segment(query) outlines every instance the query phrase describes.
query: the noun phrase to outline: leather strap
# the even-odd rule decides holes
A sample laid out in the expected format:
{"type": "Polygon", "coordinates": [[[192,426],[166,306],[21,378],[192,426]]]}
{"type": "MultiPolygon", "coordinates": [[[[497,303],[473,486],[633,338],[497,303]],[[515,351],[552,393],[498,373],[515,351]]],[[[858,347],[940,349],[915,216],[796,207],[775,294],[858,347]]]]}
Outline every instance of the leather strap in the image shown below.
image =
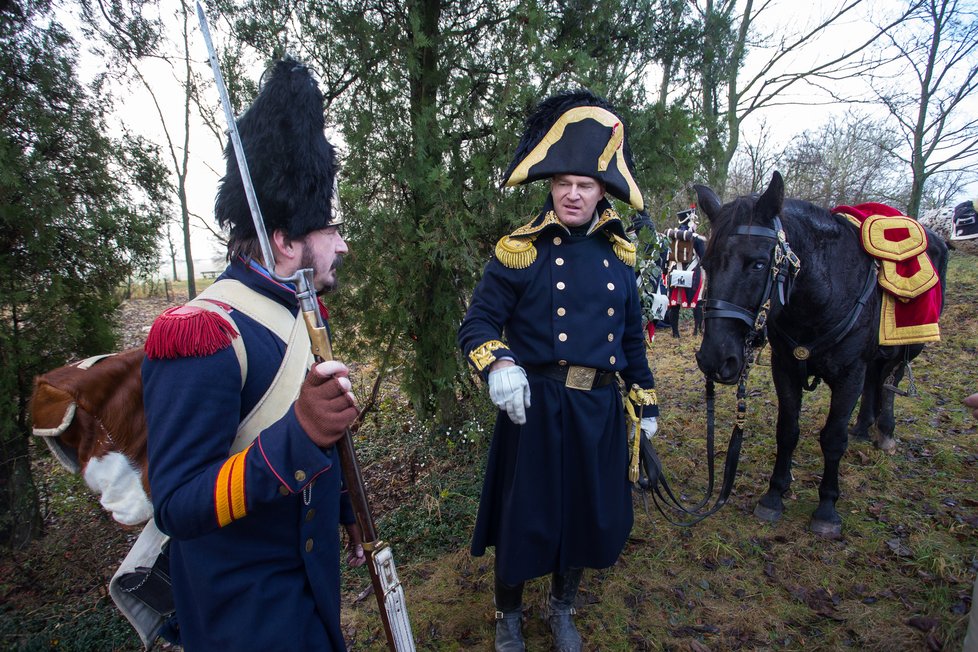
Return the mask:
{"type": "MultiPolygon", "coordinates": [[[[570,365],[566,366],[553,364],[549,365],[532,366],[528,365],[524,367],[527,372],[547,377],[561,382],[566,384],[568,372],[571,367],[570,365]]],[[[604,386],[610,384],[616,376],[616,372],[612,371],[603,371],[594,369],[594,379],[589,389],[604,386]]]]}
{"type": "MultiPolygon", "coordinates": [[[[301,312],[294,316],[288,308],[233,279],[224,279],[211,285],[199,295],[203,307],[217,311],[231,321],[230,316],[213,301],[228,305],[253,319],[276,334],[287,345],[285,357],[267,391],[239,425],[235,439],[230,450],[231,454],[244,450],[263,430],[282,417],[297,397],[307,369],[314,363],[308,335],[301,312]]],[[[242,383],[246,374],[247,360],[246,355],[242,371],[242,383]]],[[[241,337],[232,340],[243,348],[241,337]]]]}

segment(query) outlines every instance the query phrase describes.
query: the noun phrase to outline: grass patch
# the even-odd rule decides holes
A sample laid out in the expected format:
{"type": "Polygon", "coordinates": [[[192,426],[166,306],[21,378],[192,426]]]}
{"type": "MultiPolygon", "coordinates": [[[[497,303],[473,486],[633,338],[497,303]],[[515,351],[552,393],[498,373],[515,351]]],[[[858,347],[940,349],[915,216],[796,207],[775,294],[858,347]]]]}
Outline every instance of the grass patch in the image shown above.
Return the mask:
{"type": "MultiPolygon", "coordinates": [[[[730,500],[721,511],[693,528],[675,528],[635,497],[636,523],[620,560],[610,569],[586,572],[578,604],[578,624],[588,650],[877,650],[889,652],[960,648],[971,600],[978,546],[978,430],[960,400],[978,389],[975,361],[978,357],[978,259],[954,253],[951,258],[941,342],[929,346],[912,366],[920,397],[896,399],[898,449],[890,456],[863,442],[851,442],[841,468],[843,538],[824,541],[807,530],[823,468],[817,439],[829,402],[825,386],[805,396],[792,487],[781,522],[768,525],[751,516],[755,503],[766,490],[775,452],[776,400],[765,353],[750,379],[746,434],[737,482],[730,500]]],[[[474,559],[468,553],[494,414],[485,396],[467,407],[467,423],[452,429],[418,422],[394,383],[356,436],[358,449],[380,535],[393,546],[419,650],[492,649],[492,554],[474,559]]],[[[135,534],[105,517],[80,481],[53,467],[43,448],[34,447],[35,471],[46,506],[48,535],[29,549],[0,560],[0,649],[141,649],[137,637],[108,603],[103,589],[135,534]]],[[[693,501],[703,493],[706,476],[702,378],[692,357],[699,343],[686,320],[681,340],[660,331],[651,354],[662,410],[657,445],[671,483],[693,501]]],[[[361,596],[370,581],[364,569],[343,571],[343,627],[350,650],[385,650],[374,598],[361,596]]],[[[529,649],[549,649],[551,639],[541,616],[549,581],[541,579],[529,582],[524,596],[529,618],[524,629],[529,649]]],[[[734,413],[733,388],[717,388],[718,455],[723,456],[734,413]]],[[[372,378],[368,367],[353,370],[360,396],[372,378]]]]}

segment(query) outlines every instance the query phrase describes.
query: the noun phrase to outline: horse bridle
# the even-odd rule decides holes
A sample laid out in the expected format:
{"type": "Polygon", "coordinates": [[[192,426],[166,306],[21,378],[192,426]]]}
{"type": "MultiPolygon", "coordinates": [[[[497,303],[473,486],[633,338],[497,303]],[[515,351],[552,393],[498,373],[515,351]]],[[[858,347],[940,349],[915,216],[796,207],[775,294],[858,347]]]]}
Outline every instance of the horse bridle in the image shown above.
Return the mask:
{"type": "Polygon", "coordinates": [[[800,269],[800,261],[789,245],[779,217],[775,215],[772,228],[750,225],[737,227],[733,235],[747,235],[775,240],[772,250],[769,279],[758,308],[752,311],[730,302],[711,299],[705,303],[704,318],[733,318],[744,322],[751,329],[745,339],[744,364],[739,377],[737,395],[737,416],[725,457],[723,481],[714,505],[706,507],[712,494],[715,481],[714,462],[715,392],[714,380],[706,379],[708,484],[703,500],[690,507],[686,506],[676,497],[662,471],[661,463],[650,442],[642,441],[642,454],[647,459],[646,470],[656,508],[672,525],[691,526],[718,511],[727,501],[732,490],[742,444],[743,428],[746,418],[746,379],[755,360],[754,349],[764,344],[766,324],[772,308],[772,297],[783,308],[790,298],[791,284],[800,269]],[[660,501],[691,518],[685,521],[672,518],[660,505],[660,501]]]}
{"type": "Polygon", "coordinates": [[[756,309],[751,310],[724,300],[708,299],[704,305],[704,318],[732,318],[746,323],[751,330],[746,339],[748,350],[762,342],[769,315],[773,307],[771,299],[775,299],[780,307],[787,305],[790,295],[792,282],[800,269],[800,261],[789,245],[779,216],[775,215],[772,228],[750,225],[737,226],[732,235],[746,235],[775,240],[771,255],[770,272],[765,291],[756,309]]]}

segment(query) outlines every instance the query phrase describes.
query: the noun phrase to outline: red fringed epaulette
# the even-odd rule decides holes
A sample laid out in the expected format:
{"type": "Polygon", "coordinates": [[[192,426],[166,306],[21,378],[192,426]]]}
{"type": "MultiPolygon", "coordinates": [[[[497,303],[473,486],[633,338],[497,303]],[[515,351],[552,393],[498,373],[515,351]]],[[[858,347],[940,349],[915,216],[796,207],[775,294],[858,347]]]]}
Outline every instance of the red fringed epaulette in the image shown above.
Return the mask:
{"type": "Polygon", "coordinates": [[[219,315],[206,309],[194,306],[181,306],[166,310],[156,319],[152,326],[144,347],[147,357],[151,359],[173,359],[185,357],[201,357],[211,355],[230,346],[232,342],[239,334],[230,323],[219,315]]]}

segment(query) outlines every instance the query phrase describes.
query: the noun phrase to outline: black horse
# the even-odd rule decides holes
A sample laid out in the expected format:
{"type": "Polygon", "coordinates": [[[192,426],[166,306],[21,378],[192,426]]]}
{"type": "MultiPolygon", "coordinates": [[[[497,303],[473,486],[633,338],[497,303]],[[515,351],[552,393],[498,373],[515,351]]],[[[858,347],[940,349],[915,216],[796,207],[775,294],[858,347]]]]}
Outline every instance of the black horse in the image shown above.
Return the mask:
{"type": "MultiPolygon", "coordinates": [[[[834,506],[839,496],[839,465],[848,443],[847,423],[862,392],[862,404],[853,435],[864,436],[873,423],[891,443],[894,425],[892,388],[897,386],[907,363],[919,354],[924,345],[878,346],[881,297],[876,278],[876,262],[862,249],[856,228],[844,218],[804,201],[784,198],[784,183],[777,171],[762,196],[740,197],[724,206],[711,188],[695,185],[700,207],[711,221],[712,231],[703,263],[710,283],[706,293],[706,328],[702,345],[696,355],[699,367],[708,378],[726,384],[737,383],[754,346],[760,344],[765,332],[771,346],[771,369],[778,399],[777,455],[768,490],[755,508],[755,515],[770,522],[778,519],[784,510],[782,498],[790,488],[792,456],[799,437],[799,418],[803,389],[813,389],[819,378],[832,390],[829,413],[819,436],[825,466],[819,489],[819,502],[811,523],[812,531],[829,537],[841,534],[841,519],[834,506]]],[[[942,240],[929,231],[927,251],[944,288],[948,251],[942,240]]]]}

